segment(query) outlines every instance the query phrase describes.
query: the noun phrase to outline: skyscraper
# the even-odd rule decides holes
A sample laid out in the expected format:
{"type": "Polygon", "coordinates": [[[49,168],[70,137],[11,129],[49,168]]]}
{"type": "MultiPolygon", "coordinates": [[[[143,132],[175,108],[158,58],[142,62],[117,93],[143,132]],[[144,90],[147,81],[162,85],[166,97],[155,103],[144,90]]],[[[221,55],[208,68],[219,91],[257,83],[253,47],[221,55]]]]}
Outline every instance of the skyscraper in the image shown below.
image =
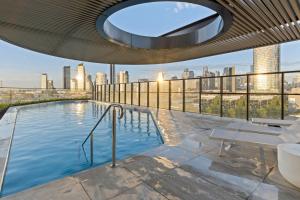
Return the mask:
{"type": "Polygon", "coordinates": [[[120,71],[117,76],[117,83],[129,83],[129,76],[128,71],[120,71]]]}
{"type": "MultiPolygon", "coordinates": [[[[276,72],[280,71],[280,46],[279,44],[275,44],[270,46],[255,48],[253,52],[253,72],[255,73],[259,73],[276,72]]],[[[277,75],[257,75],[256,77],[255,75],[254,88],[256,90],[267,90],[274,89],[278,88],[278,79],[277,75]]]]}
{"type": "Polygon", "coordinates": [[[47,89],[48,87],[48,75],[45,73],[44,72],[41,76],[41,88],[43,89],[47,89]]]}
{"type": "Polygon", "coordinates": [[[88,91],[92,91],[93,89],[93,84],[91,75],[87,75],[86,80],[86,90],[88,91]]]}
{"type": "Polygon", "coordinates": [[[86,74],[84,65],[82,63],[78,65],[77,68],[77,73],[76,77],[77,83],[77,89],[80,90],[85,90],[86,88],[86,74]]]}
{"type": "Polygon", "coordinates": [[[77,85],[77,79],[71,79],[70,85],[70,89],[73,90],[77,90],[78,86],[77,85]]]}
{"type": "Polygon", "coordinates": [[[194,78],[194,71],[189,71],[189,69],[187,68],[183,70],[185,71],[182,73],[182,79],[185,79],[194,78]]]}
{"type": "Polygon", "coordinates": [[[53,80],[48,80],[47,87],[49,89],[54,89],[54,84],[53,80]]]}
{"type": "MultiPolygon", "coordinates": [[[[223,80],[223,89],[231,92],[235,92],[236,86],[236,77],[224,77],[223,80]]],[[[236,74],[236,70],[235,66],[231,66],[233,67],[228,67],[224,68],[223,75],[226,76],[231,76],[236,74]]]]}
{"type": "Polygon", "coordinates": [[[70,89],[71,75],[71,67],[69,66],[64,66],[63,69],[63,88],[66,89],[70,89]]]}
{"type": "Polygon", "coordinates": [[[106,73],[98,72],[96,74],[96,79],[95,80],[97,85],[100,85],[107,84],[107,74],[106,73]]]}

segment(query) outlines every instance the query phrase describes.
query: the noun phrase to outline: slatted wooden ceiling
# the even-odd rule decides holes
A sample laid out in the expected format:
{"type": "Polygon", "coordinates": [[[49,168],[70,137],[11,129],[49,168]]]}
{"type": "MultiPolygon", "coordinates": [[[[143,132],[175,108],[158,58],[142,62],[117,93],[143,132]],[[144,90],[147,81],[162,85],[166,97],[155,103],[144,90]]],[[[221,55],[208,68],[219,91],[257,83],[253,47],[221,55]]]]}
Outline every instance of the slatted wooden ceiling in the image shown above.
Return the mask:
{"type": "Polygon", "coordinates": [[[73,59],[103,63],[130,64],[164,63],[185,60],[235,51],[300,39],[300,0],[214,0],[230,11],[233,17],[233,22],[228,31],[219,37],[203,45],[199,45],[192,48],[156,50],[134,49],[119,46],[108,41],[100,37],[96,30],[95,22],[97,17],[108,8],[122,1],[123,0],[0,0],[0,38],[17,45],[23,47],[48,54],[73,59]]]}

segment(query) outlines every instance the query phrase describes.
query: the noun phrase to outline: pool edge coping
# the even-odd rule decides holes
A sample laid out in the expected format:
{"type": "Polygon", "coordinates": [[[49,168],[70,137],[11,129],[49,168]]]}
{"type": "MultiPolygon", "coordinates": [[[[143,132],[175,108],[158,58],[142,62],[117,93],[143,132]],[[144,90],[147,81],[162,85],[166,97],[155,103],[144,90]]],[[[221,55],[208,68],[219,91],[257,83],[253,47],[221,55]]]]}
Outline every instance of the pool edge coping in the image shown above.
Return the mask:
{"type": "Polygon", "coordinates": [[[7,117],[9,113],[13,113],[15,115],[14,118],[13,126],[11,131],[10,132],[9,136],[7,136],[7,140],[9,137],[9,144],[8,142],[7,146],[3,147],[2,151],[5,152],[6,152],[5,157],[4,156],[5,161],[3,165],[3,169],[1,173],[0,182],[0,193],[2,193],[3,186],[4,180],[5,182],[5,177],[9,160],[10,156],[11,148],[13,140],[15,130],[17,121],[18,113],[20,109],[21,106],[12,106],[14,107],[9,107],[6,112],[2,117],[0,121],[2,121],[7,117]],[[10,112],[11,111],[13,112],[10,112]]]}

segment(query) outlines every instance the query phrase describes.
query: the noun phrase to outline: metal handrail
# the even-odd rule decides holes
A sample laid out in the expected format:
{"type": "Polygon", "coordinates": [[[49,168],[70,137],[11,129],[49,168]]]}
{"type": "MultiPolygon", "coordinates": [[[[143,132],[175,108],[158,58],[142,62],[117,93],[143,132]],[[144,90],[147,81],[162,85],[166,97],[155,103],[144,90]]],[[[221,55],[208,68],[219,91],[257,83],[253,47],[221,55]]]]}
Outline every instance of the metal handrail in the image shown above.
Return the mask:
{"type": "Polygon", "coordinates": [[[91,166],[93,163],[93,135],[94,131],[103,119],[110,109],[111,108],[113,107],[113,117],[112,124],[113,122],[112,131],[113,140],[112,143],[112,167],[115,167],[115,157],[116,139],[116,112],[115,108],[117,107],[121,110],[119,118],[120,120],[123,116],[123,108],[121,105],[117,104],[112,104],[107,107],[107,108],[98,121],[88,135],[82,144],[82,148],[84,149],[84,145],[90,137],[90,144],[91,142],[90,148],[91,148],[90,152],[91,166]]]}

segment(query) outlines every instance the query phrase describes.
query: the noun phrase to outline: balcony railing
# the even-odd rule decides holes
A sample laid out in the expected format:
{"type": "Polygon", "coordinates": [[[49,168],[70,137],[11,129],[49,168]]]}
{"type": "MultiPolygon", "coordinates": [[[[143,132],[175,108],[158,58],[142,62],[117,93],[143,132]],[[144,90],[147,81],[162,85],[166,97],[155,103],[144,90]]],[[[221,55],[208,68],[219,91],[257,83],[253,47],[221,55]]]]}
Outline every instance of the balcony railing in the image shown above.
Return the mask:
{"type": "Polygon", "coordinates": [[[300,71],[288,71],[282,72],[238,75],[211,77],[204,77],[189,79],[185,79],[167,80],[158,82],[154,81],[144,82],[135,82],[123,84],[99,85],[95,86],[95,100],[113,103],[117,103],[148,107],[206,114],[224,117],[240,118],[249,120],[254,117],[282,119],[300,116],[300,71]]]}

